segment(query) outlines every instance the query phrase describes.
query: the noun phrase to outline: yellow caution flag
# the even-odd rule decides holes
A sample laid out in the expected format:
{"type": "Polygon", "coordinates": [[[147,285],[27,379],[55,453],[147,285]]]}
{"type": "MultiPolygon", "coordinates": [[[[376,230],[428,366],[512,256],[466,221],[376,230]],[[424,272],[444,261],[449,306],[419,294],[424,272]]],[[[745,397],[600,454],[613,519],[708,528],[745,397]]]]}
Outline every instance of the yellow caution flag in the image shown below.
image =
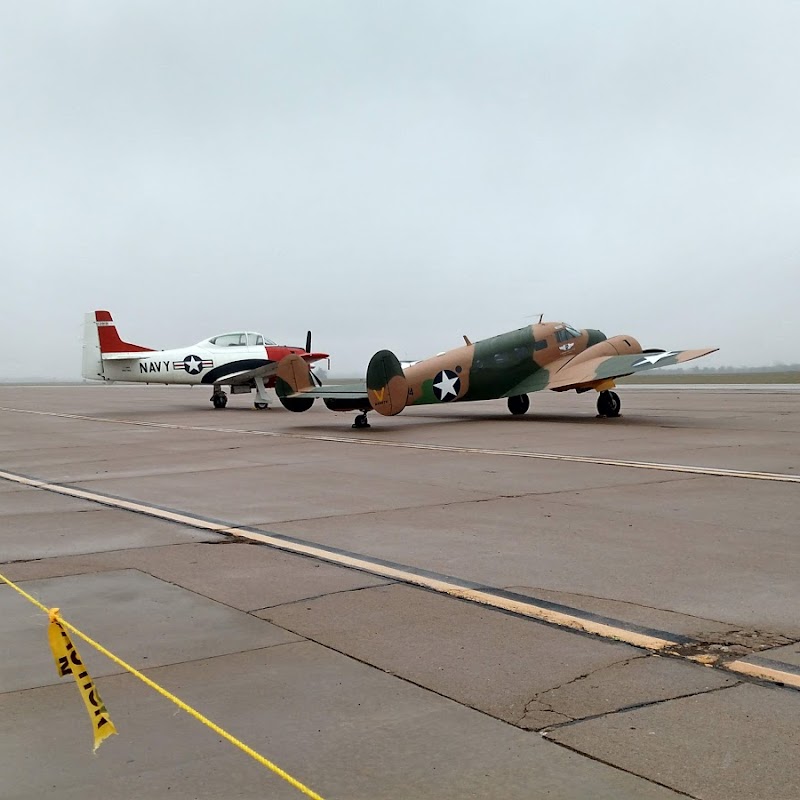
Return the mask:
{"type": "Polygon", "coordinates": [[[93,728],[95,752],[106,737],[118,733],[111,719],[95,685],[62,623],[58,620],[59,608],[51,608],[49,612],[48,638],[59,677],[64,677],[72,673],[89,715],[93,728]]]}

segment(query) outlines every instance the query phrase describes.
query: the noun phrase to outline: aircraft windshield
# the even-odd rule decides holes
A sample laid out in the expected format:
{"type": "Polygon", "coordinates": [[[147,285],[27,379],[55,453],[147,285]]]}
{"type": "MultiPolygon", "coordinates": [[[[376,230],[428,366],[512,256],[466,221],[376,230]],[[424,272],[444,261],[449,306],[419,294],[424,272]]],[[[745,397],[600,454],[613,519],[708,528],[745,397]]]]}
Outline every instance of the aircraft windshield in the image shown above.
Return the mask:
{"type": "Polygon", "coordinates": [[[230,333],[228,334],[219,335],[209,340],[210,343],[220,347],[241,346],[247,346],[247,333],[230,333]]]}
{"type": "Polygon", "coordinates": [[[262,334],[251,332],[236,332],[218,335],[208,340],[210,344],[221,347],[242,346],[256,346],[273,345],[276,343],[266,338],[262,334]]]}
{"type": "Polygon", "coordinates": [[[580,331],[569,325],[565,325],[565,327],[556,331],[556,340],[559,342],[564,342],[580,336],[580,331]]]}

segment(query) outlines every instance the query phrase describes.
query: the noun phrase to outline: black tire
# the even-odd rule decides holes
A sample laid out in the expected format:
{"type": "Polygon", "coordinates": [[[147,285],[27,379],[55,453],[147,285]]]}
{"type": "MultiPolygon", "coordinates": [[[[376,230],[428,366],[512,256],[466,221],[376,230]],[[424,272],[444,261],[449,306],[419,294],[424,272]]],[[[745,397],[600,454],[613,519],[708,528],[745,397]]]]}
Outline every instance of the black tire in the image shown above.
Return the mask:
{"type": "Polygon", "coordinates": [[[597,404],[597,409],[600,416],[611,418],[620,416],[621,400],[616,392],[606,390],[601,392],[598,397],[597,404]]]}
{"type": "Polygon", "coordinates": [[[355,419],[352,428],[358,429],[369,428],[370,426],[366,413],[357,416],[355,419]]]}
{"type": "Polygon", "coordinates": [[[290,398],[278,397],[281,403],[288,411],[299,413],[306,411],[313,405],[315,398],[304,397],[290,398]]]}
{"type": "Polygon", "coordinates": [[[214,395],[212,398],[212,402],[215,409],[222,409],[226,407],[228,398],[224,393],[219,395],[214,395]]]}
{"type": "Polygon", "coordinates": [[[256,401],[255,403],[254,401],[254,408],[258,410],[265,410],[269,408],[269,404],[266,402],[260,402],[256,401]]]}
{"type": "Polygon", "coordinates": [[[530,404],[530,397],[526,394],[521,395],[508,397],[508,408],[512,415],[523,415],[529,410],[530,404]]]}

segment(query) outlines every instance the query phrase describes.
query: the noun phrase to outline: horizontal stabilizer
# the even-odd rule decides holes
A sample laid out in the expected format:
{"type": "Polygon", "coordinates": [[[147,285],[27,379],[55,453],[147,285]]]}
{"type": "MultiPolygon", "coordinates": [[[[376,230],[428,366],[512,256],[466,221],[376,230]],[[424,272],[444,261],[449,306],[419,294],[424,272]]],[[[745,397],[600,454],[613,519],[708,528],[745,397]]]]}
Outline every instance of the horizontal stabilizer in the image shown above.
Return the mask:
{"type": "Polygon", "coordinates": [[[400,363],[395,354],[388,350],[381,350],[372,357],[368,366],[366,380],[369,401],[374,410],[383,415],[390,416],[398,414],[405,408],[408,397],[408,383],[400,363]]]}
{"type": "Polygon", "coordinates": [[[304,393],[314,388],[309,365],[304,358],[295,354],[288,354],[279,363],[276,371],[275,390],[279,398],[285,398],[298,393],[304,393]]]}

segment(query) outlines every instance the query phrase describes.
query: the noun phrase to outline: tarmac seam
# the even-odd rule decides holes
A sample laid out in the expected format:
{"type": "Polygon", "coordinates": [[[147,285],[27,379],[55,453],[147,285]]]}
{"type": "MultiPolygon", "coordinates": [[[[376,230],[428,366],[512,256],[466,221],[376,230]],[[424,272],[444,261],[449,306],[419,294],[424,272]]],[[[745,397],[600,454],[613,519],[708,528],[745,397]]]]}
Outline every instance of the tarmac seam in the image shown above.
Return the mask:
{"type": "Polygon", "coordinates": [[[549,739],[546,734],[540,733],[541,736],[568,751],[597,763],[613,769],[652,784],[666,789],[682,797],[690,798],[690,800],[703,800],[703,797],[691,794],[668,784],[651,777],[621,766],[620,765],[573,746],[554,739],[549,739]]]}
{"type": "MultiPolygon", "coordinates": [[[[676,615],[727,626],[735,627],[735,623],[705,617],[701,617],[690,613],[657,607],[631,601],[621,600],[584,593],[564,591],[545,587],[519,587],[533,591],[558,592],[572,596],[630,606],[638,608],[676,615]]],[[[516,585],[502,587],[508,591],[514,591],[516,585]]]]}
{"type": "Polygon", "coordinates": [[[609,711],[583,717],[571,719],[565,722],[545,726],[537,732],[548,738],[550,732],[573,726],[582,723],[614,716],[619,714],[623,714],[672,702],[678,700],[715,693],[743,686],[743,681],[735,681],[729,685],[696,691],[651,701],[645,701],[609,711]]]}
{"type": "Polygon", "coordinates": [[[317,600],[342,594],[346,594],[355,593],[377,588],[389,586],[398,585],[398,581],[386,581],[367,586],[355,587],[348,589],[336,590],[294,600],[278,603],[249,610],[247,613],[254,614],[261,611],[273,610],[283,608],[297,604],[307,602],[312,602],[317,600]]]}

